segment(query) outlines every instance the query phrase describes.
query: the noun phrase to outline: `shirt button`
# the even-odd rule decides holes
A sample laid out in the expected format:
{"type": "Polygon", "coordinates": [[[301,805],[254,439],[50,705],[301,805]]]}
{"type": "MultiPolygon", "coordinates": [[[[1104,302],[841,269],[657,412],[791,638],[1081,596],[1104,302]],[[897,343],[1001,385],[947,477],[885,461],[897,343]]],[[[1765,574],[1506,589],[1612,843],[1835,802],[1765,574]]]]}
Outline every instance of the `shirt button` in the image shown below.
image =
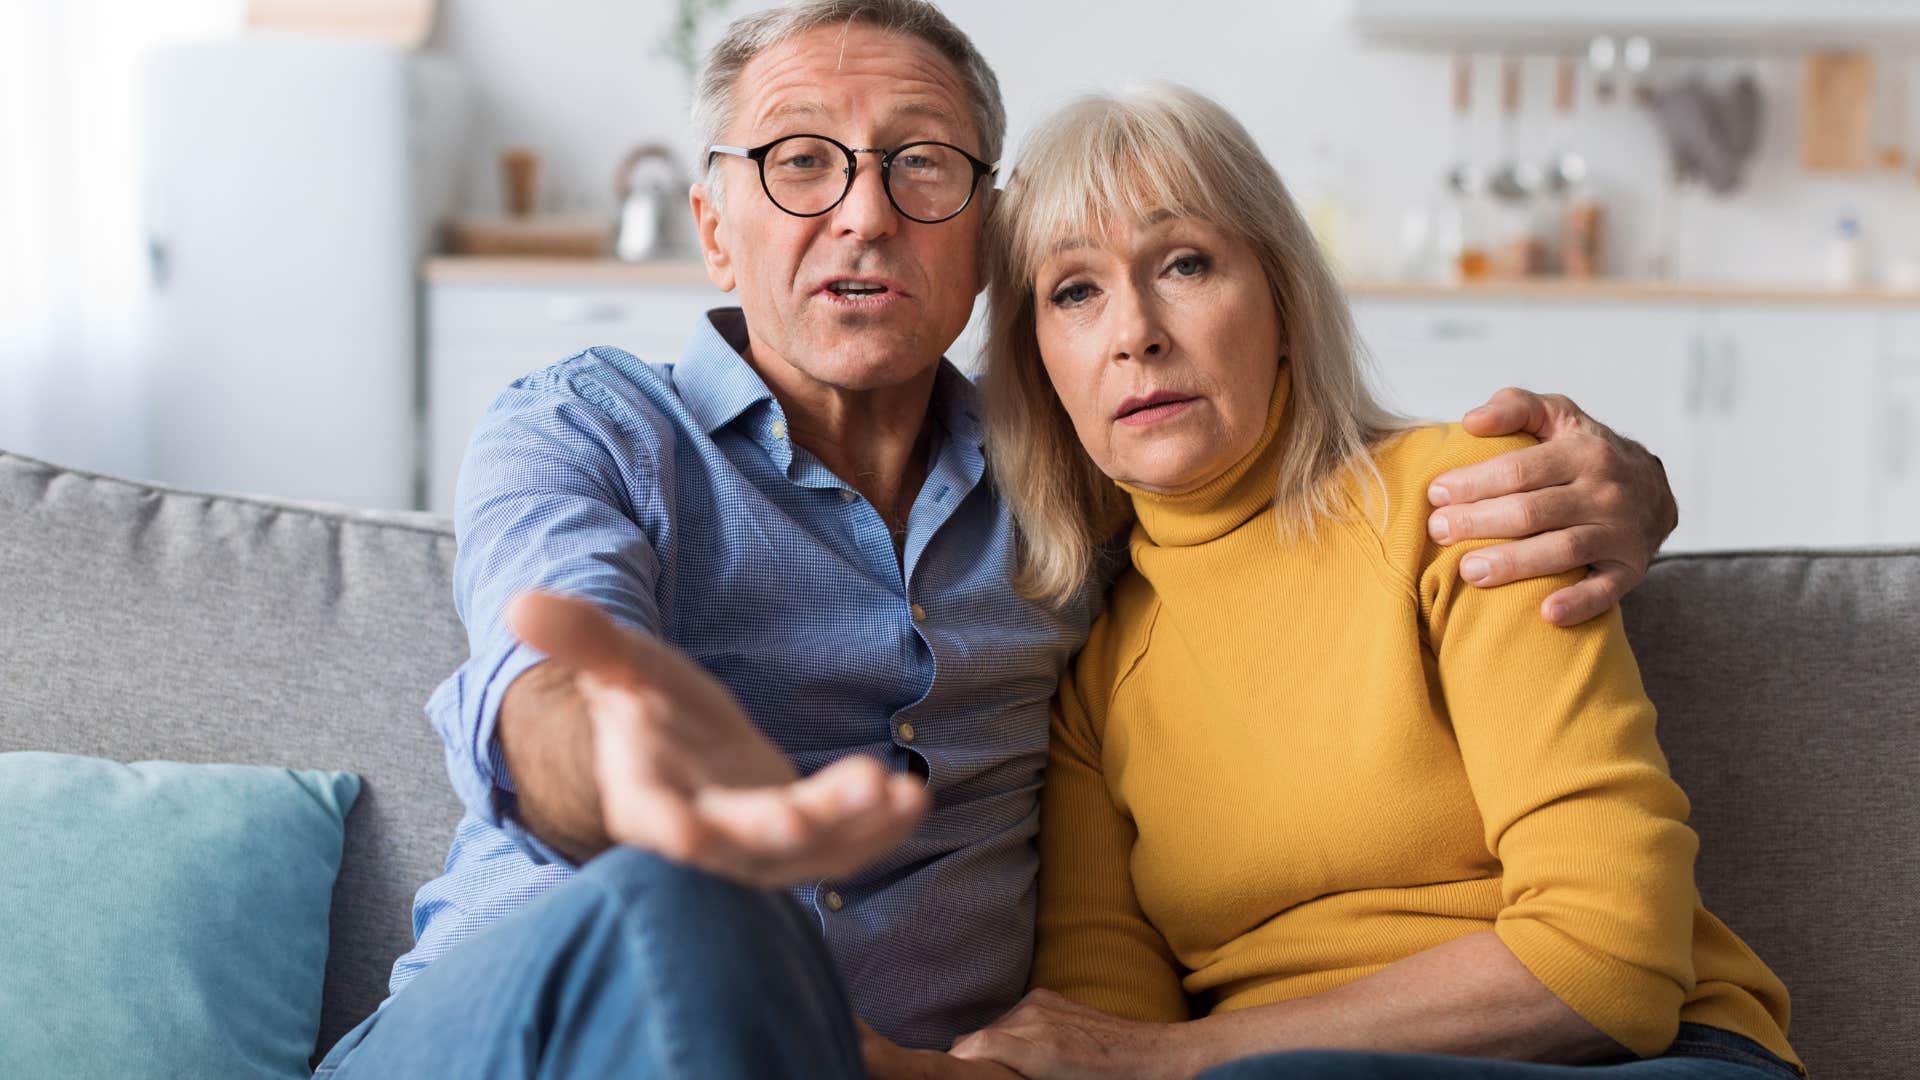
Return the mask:
{"type": "Polygon", "coordinates": [[[927,613],[923,606],[916,602],[910,605],[910,612],[913,619],[916,623],[923,623],[927,617],[927,613]]]}
{"type": "Polygon", "coordinates": [[[911,722],[902,722],[898,728],[898,733],[901,740],[905,742],[912,742],[915,737],[915,729],[911,722]]]}
{"type": "Polygon", "coordinates": [[[773,437],[778,440],[782,440],[786,438],[787,432],[787,427],[783,420],[775,420],[771,427],[771,433],[773,437]]]}
{"type": "Polygon", "coordinates": [[[834,912],[838,912],[844,907],[844,901],[840,894],[836,891],[829,891],[826,895],[825,900],[827,907],[834,912]]]}
{"type": "Polygon", "coordinates": [[[850,503],[858,500],[859,496],[857,492],[851,489],[841,489],[840,496],[843,502],[850,503]]]}

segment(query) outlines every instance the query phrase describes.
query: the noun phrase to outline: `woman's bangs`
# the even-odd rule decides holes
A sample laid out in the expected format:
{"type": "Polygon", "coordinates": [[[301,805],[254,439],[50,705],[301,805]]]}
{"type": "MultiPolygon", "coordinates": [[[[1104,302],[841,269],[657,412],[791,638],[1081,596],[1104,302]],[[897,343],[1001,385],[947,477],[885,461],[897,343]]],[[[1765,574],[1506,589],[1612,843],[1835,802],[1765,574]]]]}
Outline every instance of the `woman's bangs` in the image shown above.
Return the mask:
{"type": "Polygon", "coordinates": [[[1032,142],[1009,207],[1019,224],[1014,241],[1017,279],[1027,285],[1050,254],[1066,245],[1100,241],[1114,226],[1129,228],[1163,214],[1214,220],[1216,200],[1205,177],[1193,166],[1195,150],[1177,138],[1175,125],[1115,101],[1094,102],[1101,110],[1072,110],[1032,142]]]}

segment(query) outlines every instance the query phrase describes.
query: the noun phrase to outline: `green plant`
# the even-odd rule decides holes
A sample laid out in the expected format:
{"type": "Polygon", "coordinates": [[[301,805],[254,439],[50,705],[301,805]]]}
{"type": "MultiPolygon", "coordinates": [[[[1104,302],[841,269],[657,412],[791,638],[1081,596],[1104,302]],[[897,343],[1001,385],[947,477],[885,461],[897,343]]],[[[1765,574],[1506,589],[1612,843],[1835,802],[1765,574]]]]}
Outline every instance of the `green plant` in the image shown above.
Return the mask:
{"type": "Polygon", "coordinates": [[[723,12],[733,0],[674,0],[672,20],[658,42],[656,51],[675,65],[680,70],[690,95],[698,74],[701,59],[699,37],[702,24],[709,16],[723,12]]]}

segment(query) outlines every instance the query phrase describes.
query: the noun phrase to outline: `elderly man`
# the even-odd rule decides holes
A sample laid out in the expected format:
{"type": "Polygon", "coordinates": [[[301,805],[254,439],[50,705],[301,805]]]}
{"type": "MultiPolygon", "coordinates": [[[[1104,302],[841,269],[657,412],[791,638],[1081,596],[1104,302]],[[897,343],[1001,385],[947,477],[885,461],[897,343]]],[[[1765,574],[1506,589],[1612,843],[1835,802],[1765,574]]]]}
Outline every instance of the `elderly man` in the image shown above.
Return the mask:
{"type": "MultiPolygon", "coordinates": [[[[862,1069],[852,1016],[904,1046],[941,1048],[1015,1004],[1026,986],[1032,935],[1038,785],[1055,682],[1086,634],[1106,579],[1062,609],[1023,599],[1010,588],[1011,521],[994,496],[973,386],[941,357],[963,328],[982,280],[977,247],[1005,124],[995,76],[965,37],[931,6],[911,0],[813,0],[738,20],[711,54],[694,112],[712,163],[690,197],[711,279],[741,300],[698,325],[677,364],[647,364],[615,348],[593,348],[513,382],[476,429],[458,485],[456,595],[472,654],[426,706],[467,809],[442,876],[416,897],[416,948],[394,965],[391,998],[332,1052],[321,1069],[347,1075],[855,1075],[862,1069]],[[762,171],[793,153],[845,158],[847,183],[839,198],[780,204],[762,171]],[[934,193],[894,188],[888,168],[905,153],[948,155],[973,182],[934,193]]],[[[1606,608],[1637,581],[1673,517],[1659,463],[1558,400],[1505,391],[1470,419],[1482,435],[1532,429],[1543,445],[1441,479],[1436,539],[1516,535],[1523,521],[1551,532],[1486,552],[1479,586],[1593,564],[1588,582],[1550,600],[1546,617],[1572,623],[1606,608]]],[[[872,1037],[878,1068],[917,1060],[872,1037]]]]}

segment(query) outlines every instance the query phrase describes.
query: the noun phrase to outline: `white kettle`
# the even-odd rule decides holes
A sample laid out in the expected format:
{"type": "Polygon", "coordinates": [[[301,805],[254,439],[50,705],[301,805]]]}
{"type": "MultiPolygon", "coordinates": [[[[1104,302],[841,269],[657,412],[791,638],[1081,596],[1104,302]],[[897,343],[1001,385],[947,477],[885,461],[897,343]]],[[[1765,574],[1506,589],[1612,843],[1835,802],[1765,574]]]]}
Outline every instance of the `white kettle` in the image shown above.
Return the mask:
{"type": "Polygon", "coordinates": [[[616,192],[620,209],[615,248],[616,257],[625,261],[643,261],[661,256],[665,245],[665,215],[678,190],[684,190],[685,183],[667,148],[659,144],[643,144],[629,152],[621,164],[616,179],[616,192]]]}

